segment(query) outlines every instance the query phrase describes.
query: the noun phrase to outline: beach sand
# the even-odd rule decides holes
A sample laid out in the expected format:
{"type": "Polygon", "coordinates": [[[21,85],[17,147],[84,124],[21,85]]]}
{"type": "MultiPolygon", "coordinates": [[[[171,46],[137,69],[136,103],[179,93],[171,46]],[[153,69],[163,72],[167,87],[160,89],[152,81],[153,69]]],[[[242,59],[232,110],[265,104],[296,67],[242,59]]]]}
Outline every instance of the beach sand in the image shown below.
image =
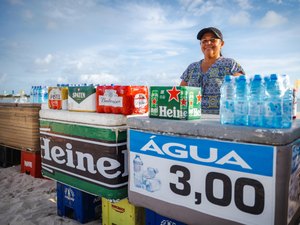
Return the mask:
{"type": "MultiPolygon", "coordinates": [[[[6,168],[0,168],[0,224],[3,225],[75,225],[82,224],[74,220],[64,217],[60,217],[57,215],[56,194],[56,181],[45,179],[35,178],[29,175],[20,172],[20,165],[6,168]]],[[[101,219],[100,219],[84,224],[89,225],[101,225],[101,219]]]]}

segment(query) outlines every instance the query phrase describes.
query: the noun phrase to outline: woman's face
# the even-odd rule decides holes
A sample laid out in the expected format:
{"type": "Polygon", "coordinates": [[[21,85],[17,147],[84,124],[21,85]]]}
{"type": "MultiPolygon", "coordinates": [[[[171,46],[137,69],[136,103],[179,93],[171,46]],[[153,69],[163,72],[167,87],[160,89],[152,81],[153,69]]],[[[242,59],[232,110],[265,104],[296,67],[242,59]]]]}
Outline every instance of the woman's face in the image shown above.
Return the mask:
{"type": "Polygon", "coordinates": [[[221,54],[221,48],[223,47],[224,43],[225,42],[220,39],[216,38],[216,36],[212,33],[208,32],[204,34],[200,42],[201,44],[201,49],[203,53],[206,58],[215,58],[220,56],[221,54]]]}

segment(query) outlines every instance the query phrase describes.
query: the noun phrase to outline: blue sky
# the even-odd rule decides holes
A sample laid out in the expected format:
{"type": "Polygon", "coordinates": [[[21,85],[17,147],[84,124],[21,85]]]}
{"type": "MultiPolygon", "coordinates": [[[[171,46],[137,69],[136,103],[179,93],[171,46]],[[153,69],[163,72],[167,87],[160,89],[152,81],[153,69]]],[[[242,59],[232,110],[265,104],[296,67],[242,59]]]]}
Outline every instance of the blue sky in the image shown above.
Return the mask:
{"type": "Polygon", "coordinates": [[[300,0],[182,0],[149,0],[145,1],[129,0],[18,0],[0,0],[0,93],[24,90],[28,93],[32,85],[46,85],[51,86],[60,83],[78,84],[82,83],[138,85],[178,85],[180,81],[180,76],[189,64],[203,58],[196,35],[201,28],[212,26],[218,27],[223,33],[225,44],[222,52],[225,57],[233,58],[240,63],[249,76],[259,73],[265,75],[273,73],[288,74],[293,82],[300,77],[300,0]]]}

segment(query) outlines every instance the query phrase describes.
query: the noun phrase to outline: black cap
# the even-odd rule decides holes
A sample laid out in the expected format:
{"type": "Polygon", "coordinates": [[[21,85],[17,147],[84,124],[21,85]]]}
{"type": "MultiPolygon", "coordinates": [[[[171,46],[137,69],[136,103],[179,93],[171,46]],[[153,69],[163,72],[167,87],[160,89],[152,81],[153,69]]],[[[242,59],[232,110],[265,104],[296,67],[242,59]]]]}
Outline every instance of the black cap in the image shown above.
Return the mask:
{"type": "Polygon", "coordinates": [[[220,30],[214,27],[207,27],[209,28],[205,28],[201,30],[200,30],[197,36],[197,39],[200,40],[201,40],[201,39],[205,33],[209,32],[213,33],[216,37],[222,40],[223,40],[223,36],[220,30]]]}

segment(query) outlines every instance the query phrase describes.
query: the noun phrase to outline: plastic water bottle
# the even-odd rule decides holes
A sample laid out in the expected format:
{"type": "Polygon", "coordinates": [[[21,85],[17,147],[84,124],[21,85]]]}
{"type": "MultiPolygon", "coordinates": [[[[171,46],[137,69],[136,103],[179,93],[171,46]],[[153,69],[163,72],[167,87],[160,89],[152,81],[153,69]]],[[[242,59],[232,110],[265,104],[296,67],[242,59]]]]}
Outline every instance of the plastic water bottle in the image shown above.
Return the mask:
{"type": "Polygon", "coordinates": [[[282,76],[281,74],[282,84],[283,91],[285,94],[285,92],[289,87],[290,89],[290,80],[288,75],[284,74],[282,76]]]}
{"type": "Polygon", "coordinates": [[[33,86],[32,89],[32,101],[30,102],[35,103],[37,102],[36,98],[37,92],[36,93],[37,89],[37,86],[33,86]]]}
{"type": "Polygon", "coordinates": [[[220,116],[221,124],[234,124],[234,95],[235,89],[233,79],[234,78],[230,75],[226,75],[223,83],[220,90],[221,94],[220,105],[220,116]]]}
{"type": "Polygon", "coordinates": [[[48,88],[46,86],[42,86],[44,87],[41,87],[41,103],[46,103],[48,100],[48,88]]]}
{"type": "Polygon", "coordinates": [[[37,103],[42,103],[42,86],[37,86],[37,103]]]}
{"type": "Polygon", "coordinates": [[[134,173],[134,185],[137,187],[142,188],[143,186],[143,173],[142,169],[143,163],[139,155],[136,155],[133,161],[134,173]]]}
{"type": "Polygon", "coordinates": [[[266,84],[266,91],[267,96],[265,101],[264,120],[264,126],[268,128],[281,128],[282,126],[282,86],[280,83],[279,78],[277,74],[271,74],[269,79],[266,84]]]}
{"type": "Polygon", "coordinates": [[[235,89],[234,111],[234,124],[239,125],[248,125],[248,98],[249,90],[247,82],[246,77],[245,75],[241,75],[235,79],[236,88],[235,89]]]}
{"type": "Polygon", "coordinates": [[[291,88],[287,88],[284,94],[283,99],[283,105],[282,122],[282,127],[285,128],[290,128],[292,124],[293,118],[293,91],[291,88]]]}
{"type": "Polygon", "coordinates": [[[262,127],[263,125],[264,108],[265,92],[265,88],[261,75],[258,74],[254,76],[254,77],[250,83],[250,87],[249,108],[249,113],[248,122],[249,126],[255,126],[262,127]]]}
{"type": "Polygon", "coordinates": [[[34,103],[34,96],[35,86],[31,86],[30,95],[30,102],[33,103],[34,103]]]}

